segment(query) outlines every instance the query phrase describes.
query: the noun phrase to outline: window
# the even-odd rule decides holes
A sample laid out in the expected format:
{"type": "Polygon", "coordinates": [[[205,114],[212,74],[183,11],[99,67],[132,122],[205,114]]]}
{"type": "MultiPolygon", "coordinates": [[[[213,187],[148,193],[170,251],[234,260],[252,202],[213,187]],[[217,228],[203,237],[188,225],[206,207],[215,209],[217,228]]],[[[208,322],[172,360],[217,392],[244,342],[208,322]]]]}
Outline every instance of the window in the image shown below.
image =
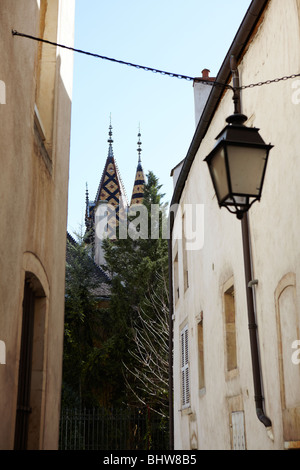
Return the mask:
{"type": "Polygon", "coordinates": [[[289,449],[289,442],[300,442],[300,398],[299,394],[300,386],[300,365],[293,362],[292,357],[294,351],[293,347],[294,341],[300,339],[300,321],[299,308],[297,300],[297,281],[295,273],[287,273],[280,281],[275,292],[275,301],[277,325],[278,357],[279,374],[283,428],[283,438],[285,443],[285,447],[289,449]]]}
{"type": "Polygon", "coordinates": [[[178,253],[176,253],[174,260],[174,290],[175,302],[177,302],[179,298],[180,295],[179,290],[179,276],[178,257],[178,253]]]}
{"type": "Polygon", "coordinates": [[[189,286],[188,275],[187,261],[186,232],[186,221],[185,214],[183,214],[182,219],[182,246],[183,266],[183,273],[184,287],[184,291],[186,291],[189,286]]]}
{"type": "Polygon", "coordinates": [[[181,332],[181,375],[182,397],[182,409],[190,407],[190,393],[189,370],[189,353],[188,330],[188,326],[186,325],[181,332]]]}
{"type": "MultiPolygon", "coordinates": [[[[52,159],[53,134],[54,120],[55,96],[55,90],[57,66],[56,48],[40,42],[38,46],[37,76],[34,119],[35,128],[42,145],[46,152],[46,158],[52,159]]],[[[56,42],[57,38],[58,10],[58,0],[40,0],[40,14],[39,37],[56,42]]]]}
{"type": "Polygon", "coordinates": [[[201,312],[201,316],[197,326],[198,342],[198,372],[199,390],[201,390],[205,388],[204,374],[204,352],[203,331],[203,312],[201,312]]]}
{"type": "Polygon", "coordinates": [[[231,371],[237,369],[237,355],[236,338],[235,309],[234,290],[234,286],[231,282],[230,285],[226,290],[224,294],[225,325],[226,337],[226,344],[227,366],[227,371],[231,371]]]}

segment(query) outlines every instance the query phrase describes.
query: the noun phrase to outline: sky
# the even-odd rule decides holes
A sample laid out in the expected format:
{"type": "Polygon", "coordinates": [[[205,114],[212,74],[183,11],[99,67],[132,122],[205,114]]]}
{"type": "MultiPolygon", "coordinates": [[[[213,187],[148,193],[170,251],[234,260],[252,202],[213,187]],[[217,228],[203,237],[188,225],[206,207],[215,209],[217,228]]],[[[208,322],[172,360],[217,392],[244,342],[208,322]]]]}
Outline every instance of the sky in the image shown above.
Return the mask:
{"type": "MultiPolygon", "coordinates": [[[[195,131],[193,82],[161,75],[74,52],[74,60],[68,214],[68,231],[72,234],[80,233],[84,224],[86,183],[88,187],[90,200],[94,201],[108,152],[108,135],[110,120],[113,130],[113,151],[129,201],[131,196],[138,159],[137,146],[139,128],[141,133],[142,163],[146,175],[150,170],[157,176],[162,187],[161,192],[165,193],[164,202],[171,202],[173,183],[170,172],[186,155],[195,131]]],[[[75,48],[123,61],[192,77],[199,77],[204,68],[209,69],[212,77],[217,75],[251,0],[105,0],[76,0],[75,27],[75,48]]]]}

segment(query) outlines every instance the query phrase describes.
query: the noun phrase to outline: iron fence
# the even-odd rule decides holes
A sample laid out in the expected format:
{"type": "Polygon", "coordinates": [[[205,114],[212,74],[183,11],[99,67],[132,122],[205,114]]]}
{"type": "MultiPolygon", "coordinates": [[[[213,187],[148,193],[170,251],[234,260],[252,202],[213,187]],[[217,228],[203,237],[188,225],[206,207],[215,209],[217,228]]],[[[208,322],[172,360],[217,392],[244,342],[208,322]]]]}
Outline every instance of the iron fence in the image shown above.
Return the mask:
{"type": "Polygon", "coordinates": [[[168,450],[168,418],[163,419],[155,414],[151,413],[148,409],[133,409],[129,408],[123,409],[92,408],[94,409],[63,409],[61,413],[60,426],[60,435],[59,446],[60,450],[168,450]]]}

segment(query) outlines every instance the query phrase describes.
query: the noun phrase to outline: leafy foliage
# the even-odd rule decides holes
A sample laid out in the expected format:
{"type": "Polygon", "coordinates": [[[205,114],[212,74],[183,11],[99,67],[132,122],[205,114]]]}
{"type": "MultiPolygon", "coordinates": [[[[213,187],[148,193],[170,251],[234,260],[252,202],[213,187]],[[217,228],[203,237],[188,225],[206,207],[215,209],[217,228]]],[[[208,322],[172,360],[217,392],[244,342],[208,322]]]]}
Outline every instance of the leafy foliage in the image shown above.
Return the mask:
{"type": "Polygon", "coordinates": [[[65,291],[65,320],[64,343],[63,372],[63,388],[62,401],[64,405],[69,405],[85,406],[94,404],[95,398],[92,391],[88,385],[88,371],[91,365],[95,348],[95,344],[100,341],[101,329],[99,310],[100,312],[97,290],[99,286],[99,274],[97,268],[89,256],[87,249],[82,239],[78,237],[78,242],[67,240],[66,286],[65,291]]]}

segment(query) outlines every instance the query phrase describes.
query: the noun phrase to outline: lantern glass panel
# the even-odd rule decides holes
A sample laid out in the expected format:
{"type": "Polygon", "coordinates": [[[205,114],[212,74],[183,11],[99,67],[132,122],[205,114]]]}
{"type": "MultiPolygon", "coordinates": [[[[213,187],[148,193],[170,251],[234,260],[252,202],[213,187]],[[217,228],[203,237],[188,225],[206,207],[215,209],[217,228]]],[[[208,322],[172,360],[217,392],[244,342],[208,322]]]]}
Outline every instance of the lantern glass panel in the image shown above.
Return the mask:
{"type": "Polygon", "coordinates": [[[227,150],[229,170],[231,181],[231,185],[232,193],[238,195],[247,195],[255,197],[260,195],[262,182],[266,163],[266,149],[255,147],[249,147],[228,145],[227,150]]]}
{"type": "Polygon", "coordinates": [[[211,172],[214,183],[215,189],[217,193],[218,200],[221,201],[227,197],[229,193],[228,181],[227,176],[225,156],[224,148],[219,148],[217,152],[214,155],[211,160],[210,167],[211,172]]]}

